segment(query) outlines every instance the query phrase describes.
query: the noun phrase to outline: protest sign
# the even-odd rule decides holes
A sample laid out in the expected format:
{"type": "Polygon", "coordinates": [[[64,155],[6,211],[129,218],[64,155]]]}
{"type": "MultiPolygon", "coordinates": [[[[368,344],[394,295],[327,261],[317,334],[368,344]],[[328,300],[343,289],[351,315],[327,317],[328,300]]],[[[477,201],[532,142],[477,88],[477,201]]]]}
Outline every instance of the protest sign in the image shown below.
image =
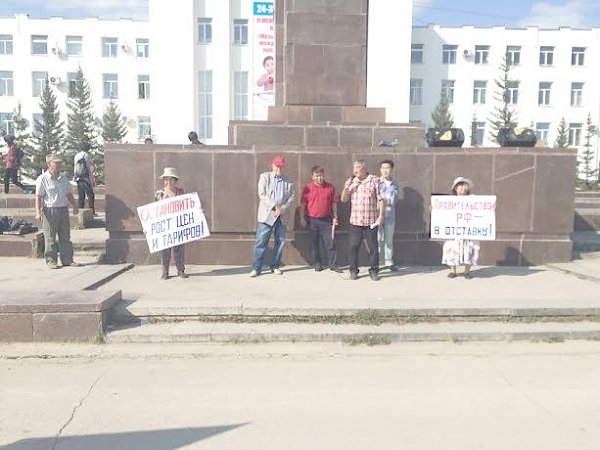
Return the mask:
{"type": "Polygon", "coordinates": [[[495,219],[496,195],[467,195],[463,196],[449,195],[432,195],[431,200],[431,238],[448,240],[457,239],[480,240],[495,240],[496,232],[495,219]]]}
{"type": "Polygon", "coordinates": [[[182,244],[210,236],[209,228],[203,212],[198,194],[195,192],[165,199],[138,207],[137,211],[148,243],[150,252],[153,253],[182,244]]]}

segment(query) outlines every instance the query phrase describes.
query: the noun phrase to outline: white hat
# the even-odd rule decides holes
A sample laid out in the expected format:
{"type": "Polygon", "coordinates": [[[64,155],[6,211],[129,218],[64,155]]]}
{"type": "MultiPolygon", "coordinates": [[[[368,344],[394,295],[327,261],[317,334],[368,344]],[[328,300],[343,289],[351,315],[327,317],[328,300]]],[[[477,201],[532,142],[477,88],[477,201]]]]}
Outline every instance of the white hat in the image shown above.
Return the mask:
{"type": "Polygon", "coordinates": [[[468,185],[470,193],[475,188],[473,183],[470,179],[460,176],[454,179],[451,189],[453,191],[454,191],[457,185],[461,183],[464,183],[468,185]]]}
{"type": "Polygon", "coordinates": [[[179,180],[180,178],[179,172],[177,168],[169,167],[165,167],[163,171],[163,174],[158,177],[162,179],[162,178],[171,177],[176,179],[179,180]]]}

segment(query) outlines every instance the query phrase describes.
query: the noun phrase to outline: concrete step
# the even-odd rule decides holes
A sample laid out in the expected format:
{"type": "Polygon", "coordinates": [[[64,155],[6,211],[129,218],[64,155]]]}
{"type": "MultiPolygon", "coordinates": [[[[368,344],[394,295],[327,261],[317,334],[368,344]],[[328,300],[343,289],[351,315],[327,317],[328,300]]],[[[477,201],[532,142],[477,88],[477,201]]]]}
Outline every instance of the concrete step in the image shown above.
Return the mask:
{"type": "Polygon", "coordinates": [[[600,191],[576,191],[575,194],[575,198],[600,198],[600,191]]]}
{"type": "Polygon", "coordinates": [[[29,257],[36,258],[43,257],[44,247],[44,239],[42,230],[37,232],[21,235],[8,235],[4,234],[0,235],[0,257],[29,257]]]}
{"type": "MultiPolygon", "coordinates": [[[[18,193],[0,194],[0,208],[34,208],[35,204],[35,195],[31,194],[25,194],[20,192],[18,193]]],[[[97,212],[105,212],[105,194],[95,194],[95,208],[97,212]]],[[[77,194],[75,190],[74,196],[77,201],[77,194]]],[[[87,200],[86,205],[87,207],[87,200]]]]}
{"type": "Polygon", "coordinates": [[[574,221],[574,231],[600,231],[600,207],[596,208],[576,208],[575,212],[574,221]]]}
{"type": "Polygon", "coordinates": [[[110,344],[125,343],[173,343],[206,342],[237,343],[288,342],[340,342],[352,345],[377,345],[395,342],[444,341],[535,341],[558,342],[569,339],[600,339],[600,322],[550,322],[526,323],[472,322],[398,324],[366,325],[347,325],[282,323],[268,324],[187,322],[176,323],[148,324],[134,327],[120,326],[109,326],[104,341],[110,344]]]}
{"type": "MultiPolygon", "coordinates": [[[[0,208],[0,217],[8,216],[13,218],[13,221],[24,220],[33,224],[41,229],[41,225],[35,218],[35,210],[32,206],[31,208],[0,208]]],[[[91,209],[84,208],[79,210],[77,216],[71,214],[71,219],[70,221],[72,229],[77,229],[86,228],[92,225],[96,224],[91,209]]]]}
{"type": "Polygon", "coordinates": [[[579,231],[573,233],[571,237],[573,244],[573,249],[575,253],[600,252],[600,232],[596,231],[579,231]]]}

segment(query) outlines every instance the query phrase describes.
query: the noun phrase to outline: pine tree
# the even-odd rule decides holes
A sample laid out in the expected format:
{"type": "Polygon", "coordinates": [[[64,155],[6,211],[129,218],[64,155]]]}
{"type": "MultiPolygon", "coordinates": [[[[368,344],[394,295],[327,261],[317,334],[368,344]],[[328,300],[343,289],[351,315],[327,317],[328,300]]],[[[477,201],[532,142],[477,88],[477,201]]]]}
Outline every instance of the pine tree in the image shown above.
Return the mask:
{"type": "Polygon", "coordinates": [[[598,180],[598,169],[593,166],[594,156],[592,149],[592,139],[596,132],[596,129],[592,122],[591,116],[588,112],[588,116],[586,122],[586,131],[584,149],[580,156],[579,173],[579,180],[578,185],[583,188],[588,190],[592,190],[598,189],[599,185],[598,180]]]}
{"type": "Polygon", "coordinates": [[[103,173],[103,153],[97,142],[98,133],[91,98],[91,90],[80,66],[76,73],[73,88],[71,92],[71,98],[66,102],[70,112],[68,116],[67,134],[65,140],[65,171],[71,175],[73,171],[73,159],[76,153],[80,151],[80,146],[83,141],[88,141],[91,146],[90,152],[97,172],[103,173]]]}
{"type": "Polygon", "coordinates": [[[566,124],[565,118],[562,117],[557,130],[557,135],[556,139],[554,143],[554,148],[567,148],[569,144],[568,134],[569,130],[566,124]]]}
{"type": "Polygon", "coordinates": [[[450,128],[454,126],[453,116],[449,110],[449,104],[446,92],[444,89],[442,89],[439,102],[432,113],[431,117],[434,123],[434,127],[439,128],[450,128]]]}
{"type": "Polygon", "coordinates": [[[122,116],[117,104],[112,98],[104,111],[102,118],[100,122],[102,130],[101,134],[104,143],[120,143],[127,134],[126,122],[126,118],[122,116]]]}
{"type": "Polygon", "coordinates": [[[475,147],[478,145],[477,138],[477,118],[476,114],[473,114],[471,124],[470,143],[471,147],[475,147]]]}
{"type": "Polygon", "coordinates": [[[64,124],[60,119],[56,98],[50,86],[48,79],[46,79],[40,99],[40,106],[42,113],[42,122],[36,120],[34,124],[34,132],[32,140],[34,144],[35,150],[33,157],[32,166],[37,174],[41,173],[46,167],[46,155],[53,153],[62,154],[62,147],[64,131],[63,130],[64,124]]]}
{"type": "Polygon", "coordinates": [[[33,164],[33,160],[35,152],[31,142],[32,137],[30,132],[28,130],[30,126],[29,121],[22,116],[22,106],[19,101],[17,108],[14,110],[13,117],[13,121],[15,125],[15,137],[16,145],[24,152],[24,156],[22,160],[22,173],[31,178],[36,177],[37,173],[35,166],[33,164]]]}
{"type": "Polygon", "coordinates": [[[495,79],[494,82],[497,88],[494,97],[496,101],[500,102],[500,106],[495,106],[490,120],[492,129],[491,138],[493,142],[498,143],[498,135],[500,128],[513,127],[517,126],[517,116],[516,112],[510,105],[511,98],[510,95],[510,82],[511,84],[510,73],[511,67],[507,60],[507,56],[505,55],[502,62],[499,67],[501,73],[500,78],[495,79]]]}

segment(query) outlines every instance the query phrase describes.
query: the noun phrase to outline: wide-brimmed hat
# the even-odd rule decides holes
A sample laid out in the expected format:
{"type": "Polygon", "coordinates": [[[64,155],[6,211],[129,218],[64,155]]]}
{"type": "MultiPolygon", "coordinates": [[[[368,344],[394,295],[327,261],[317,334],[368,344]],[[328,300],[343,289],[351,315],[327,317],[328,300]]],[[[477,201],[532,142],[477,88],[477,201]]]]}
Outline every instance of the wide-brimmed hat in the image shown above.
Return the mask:
{"type": "Polygon", "coordinates": [[[163,178],[170,177],[179,180],[180,178],[179,172],[177,168],[169,167],[164,167],[162,175],[159,176],[159,178],[163,178]]]}
{"type": "Polygon", "coordinates": [[[46,161],[47,163],[54,162],[63,162],[63,161],[62,157],[54,153],[50,154],[49,153],[46,157],[46,161]]]}
{"type": "Polygon", "coordinates": [[[272,165],[276,166],[277,167],[281,167],[285,166],[286,163],[284,157],[279,155],[277,156],[275,156],[272,161],[272,165]]]}
{"type": "Polygon", "coordinates": [[[469,191],[473,191],[474,186],[473,182],[470,179],[460,176],[454,179],[451,189],[453,191],[454,191],[457,185],[462,183],[467,184],[468,188],[469,186],[469,191]]]}

